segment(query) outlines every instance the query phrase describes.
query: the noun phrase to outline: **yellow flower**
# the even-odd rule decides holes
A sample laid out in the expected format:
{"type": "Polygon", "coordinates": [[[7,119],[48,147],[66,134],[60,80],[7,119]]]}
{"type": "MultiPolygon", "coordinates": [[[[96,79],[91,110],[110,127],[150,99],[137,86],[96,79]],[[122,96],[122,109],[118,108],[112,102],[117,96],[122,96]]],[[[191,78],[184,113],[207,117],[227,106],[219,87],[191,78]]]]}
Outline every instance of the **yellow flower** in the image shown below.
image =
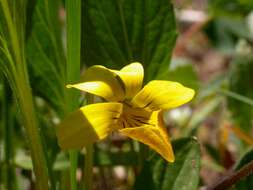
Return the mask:
{"type": "Polygon", "coordinates": [[[104,138],[113,131],[117,131],[124,135],[141,142],[149,146],[170,162],[174,162],[174,153],[165,127],[164,126],[162,116],[162,110],[174,108],[186,103],[192,99],[194,95],[194,90],[185,87],[179,83],[170,81],[156,80],[150,82],[142,88],[144,73],[143,66],[139,63],[132,63],[119,70],[111,70],[101,66],[92,66],[87,70],[80,83],[66,86],[74,88],[99,96],[107,101],[106,103],[98,103],[87,105],[72,113],[66,118],[62,122],[58,127],[57,133],[59,145],[64,149],[76,148],[80,148],[90,143],[93,143],[104,138]]]}

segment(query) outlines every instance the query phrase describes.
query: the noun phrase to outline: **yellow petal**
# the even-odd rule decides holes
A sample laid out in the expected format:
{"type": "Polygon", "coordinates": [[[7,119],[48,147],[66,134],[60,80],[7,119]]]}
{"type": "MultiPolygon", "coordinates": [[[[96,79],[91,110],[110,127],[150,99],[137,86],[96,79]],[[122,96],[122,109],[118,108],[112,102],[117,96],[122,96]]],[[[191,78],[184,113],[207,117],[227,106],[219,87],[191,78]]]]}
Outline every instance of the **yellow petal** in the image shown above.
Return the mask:
{"type": "Polygon", "coordinates": [[[72,85],[67,85],[68,89],[72,87],[92,94],[102,97],[108,101],[121,101],[124,99],[125,93],[116,74],[108,69],[102,66],[95,65],[87,69],[87,70],[81,78],[81,83],[76,84],[72,85]]]}
{"type": "Polygon", "coordinates": [[[195,93],[194,90],[189,88],[185,87],[179,83],[175,82],[158,80],[154,80],[145,85],[143,89],[133,98],[131,103],[136,107],[147,108],[152,109],[150,110],[167,109],[174,108],[182,105],[190,101],[193,97],[195,93]]]}
{"type": "MultiPolygon", "coordinates": [[[[158,123],[154,126],[152,122],[151,125],[145,125],[137,127],[135,127],[120,129],[119,131],[123,134],[133,139],[141,142],[149,146],[157,152],[165,159],[169,162],[174,162],[175,159],[172,147],[166,130],[163,125],[162,119],[160,118],[158,123]]],[[[156,116],[158,119],[158,112],[154,114],[152,114],[154,118],[151,120],[154,120],[156,116]]]]}
{"type": "Polygon", "coordinates": [[[124,83],[125,91],[125,96],[128,100],[129,99],[135,96],[140,89],[141,89],[144,75],[144,71],[143,67],[140,63],[136,62],[134,63],[132,63],[124,67],[119,71],[115,70],[111,70],[114,72],[118,75],[123,82],[124,83]]]}
{"type": "Polygon", "coordinates": [[[57,132],[58,142],[61,148],[64,149],[76,148],[80,148],[88,144],[93,143],[104,138],[113,130],[118,128],[117,123],[119,118],[122,111],[122,104],[118,103],[96,103],[98,104],[93,104],[85,106],[67,116],[61,123],[57,128],[57,132]]]}

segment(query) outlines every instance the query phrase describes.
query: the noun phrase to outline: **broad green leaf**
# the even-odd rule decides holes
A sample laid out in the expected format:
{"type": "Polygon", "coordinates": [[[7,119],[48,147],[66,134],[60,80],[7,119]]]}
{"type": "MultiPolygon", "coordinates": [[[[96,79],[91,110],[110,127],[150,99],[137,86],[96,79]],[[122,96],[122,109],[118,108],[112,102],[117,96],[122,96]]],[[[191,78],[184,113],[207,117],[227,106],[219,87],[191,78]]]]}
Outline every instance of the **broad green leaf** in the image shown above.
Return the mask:
{"type": "MultiPolygon", "coordinates": [[[[236,186],[236,190],[248,190],[253,189],[253,174],[252,174],[247,177],[243,179],[236,183],[235,188],[236,186]]],[[[239,161],[236,166],[235,169],[236,170],[238,170],[248,163],[253,160],[253,151],[252,149],[246,153],[245,154],[239,161]]]]}
{"type": "Polygon", "coordinates": [[[86,65],[104,65],[108,67],[118,69],[132,62],[141,62],[145,67],[148,75],[146,79],[150,79],[156,76],[159,72],[168,67],[177,34],[176,34],[174,13],[172,4],[167,0],[130,0],[126,1],[120,0],[85,0],[83,4],[84,9],[83,12],[84,16],[83,23],[83,27],[82,52],[83,58],[86,65]]]}
{"type": "Polygon", "coordinates": [[[147,190],[197,190],[199,182],[200,158],[200,147],[198,143],[195,139],[189,138],[185,138],[174,141],[172,144],[175,152],[176,159],[174,163],[169,163],[162,159],[157,155],[153,156],[149,161],[146,161],[140,174],[137,178],[134,186],[134,190],[144,189],[147,190]]]}
{"type": "Polygon", "coordinates": [[[47,0],[38,0],[34,10],[33,18],[31,23],[32,29],[27,35],[27,42],[26,53],[28,62],[30,79],[33,92],[38,96],[42,97],[50,103],[57,111],[62,112],[64,108],[64,100],[65,66],[65,58],[63,50],[60,26],[59,14],[60,10],[60,1],[58,0],[51,1],[47,0]]]}
{"type": "MultiPolygon", "coordinates": [[[[229,83],[230,91],[246,97],[250,99],[253,99],[253,87],[252,89],[253,79],[252,71],[253,69],[253,57],[250,55],[247,55],[243,56],[238,56],[232,63],[232,64],[229,83]]],[[[241,128],[247,131],[251,130],[251,124],[253,112],[253,106],[242,102],[233,98],[228,98],[228,104],[230,109],[232,113],[232,117],[241,128]]]]}

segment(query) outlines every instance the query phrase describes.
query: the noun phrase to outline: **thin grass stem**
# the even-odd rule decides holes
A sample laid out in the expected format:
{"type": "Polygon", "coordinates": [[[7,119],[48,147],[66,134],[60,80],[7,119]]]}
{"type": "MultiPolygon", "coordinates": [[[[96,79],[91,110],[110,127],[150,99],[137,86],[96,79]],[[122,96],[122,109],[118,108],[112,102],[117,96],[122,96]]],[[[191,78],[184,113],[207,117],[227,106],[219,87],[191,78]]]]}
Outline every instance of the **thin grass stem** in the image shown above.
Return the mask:
{"type": "MultiPolygon", "coordinates": [[[[67,59],[66,72],[67,84],[79,81],[80,79],[80,59],[81,37],[81,0],[66,0],[67,25],[67,59]]],[[[76,175],[78,155],[78,151],[73,150],[69,152],[70,160],[70,172],[71,190],[77,190],[77,184],[76,175]]],[[[70,89],[66,92],[67,102],[67,112],[71,112],[77,108],[79,103],[78,99],[79,97],[79,92],[70,89]]]]}
{"type": "Polygon", "coordinates": [[[15,166],[13,165],[14,157],[13,135],[13,116],[11,106],[11,102],[7,99],[11,96],[9,87],[6,80],[4,80],[3,83],[3,101],[2,108],[3,128],[4,148],[4,165],[3,169],[4,169],[3,175],[4,187],[7,189],[16,190],[17,188],[16,178],[15,171],[15,166]]]}
{"type": "MultiPolygon", "coordinates": [[[[24,44],[24,37],[21,35],[24,35],[24,31],[17,31],[18,24],[22,25],[24,22],[23,18],[13,17],[17,14],[12,14],[11,10],[9,6],[12,5],[6,0],[0,0],[0,4],[3,11],[3,14],[6,21],[9,34],[10,41],[10,45],[7,49],[12,52],[9,59],[11,65],[13,59],[12,68],[7,76],[9,81],[13,81],[11,84],[12,89],[18,104],[22,118],[22,124],[24,125],[28,139],[28,143],[30,147],[31,154],[36,180],[36,188],[39,190],[49,190],[49,181],[46,158],[39,131],[39,127],[37,119],[33,102],[33,98],[29,82],[26,61],[25,63],[24,44]],[[18,19],[19,22],[15,21],[18,19]],[[11,48],[11,50],[8,49],[11,48]]],[[[25,2],[22,2],[22,4],[24,9],[25,2]]],[[[18,11],[24,11],[22,8],[18,11]]]]}

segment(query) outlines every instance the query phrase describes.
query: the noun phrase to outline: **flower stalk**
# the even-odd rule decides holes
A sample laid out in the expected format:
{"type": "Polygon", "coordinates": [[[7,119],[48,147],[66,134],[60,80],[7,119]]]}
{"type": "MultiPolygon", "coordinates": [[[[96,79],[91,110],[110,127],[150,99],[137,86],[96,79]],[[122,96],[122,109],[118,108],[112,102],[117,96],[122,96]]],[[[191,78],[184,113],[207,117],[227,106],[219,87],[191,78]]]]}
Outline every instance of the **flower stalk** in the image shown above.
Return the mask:
{"type": "MultiPolygon", "coordinates": [[[[69,83],[80,80],[80,59],[81,37],[81,0],[66,0],[66,5],[67,27],[67,54],[66,77],[66,82],[69,83]]],[[[77,186],[76,173],[77,169],[78,151],[74,150],[69,151],[70,161],[70,172],[71,190],[76,190],[77,186]]],[[[79,103],[78,101],[79,93],[75,91],[71,90],[66,90],[66,114],[71,112],[77,108],[79,103]]]]}

